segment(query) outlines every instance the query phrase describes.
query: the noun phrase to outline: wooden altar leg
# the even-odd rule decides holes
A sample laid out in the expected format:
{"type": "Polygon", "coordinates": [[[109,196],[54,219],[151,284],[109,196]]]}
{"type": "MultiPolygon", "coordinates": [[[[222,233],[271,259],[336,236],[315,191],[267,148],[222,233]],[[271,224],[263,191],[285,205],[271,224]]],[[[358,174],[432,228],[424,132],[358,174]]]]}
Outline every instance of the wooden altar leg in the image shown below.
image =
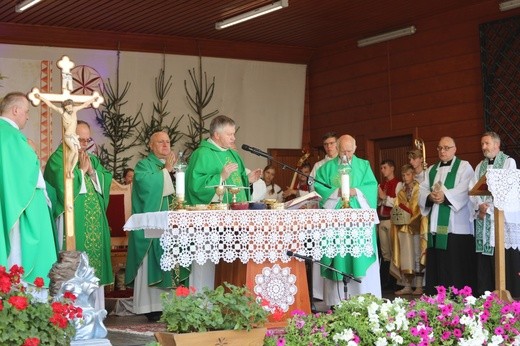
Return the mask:
{"type": "Polygon", "coordinates": [[[504,212],[495,207],[495,221],[494,219],[495,225],[495,292],[499,298],[505,301],[512,302],[513,300],[510,293],[506,288],[505,269],[505,258],[504,235],[504,212]]]}
{"type": "Polygon", "coordinates": [[[221,261],[217,266],[215,274],[215,287],[226,281],[238,286],[246,285],[254,287],[256,275],[261,274],[264,267],[273,267],[276,263],[282,268],[290,267],[292,274],[296,276],[296,283],[297,291],[295,295],[295,302],[291,305],[289,309],[282,317],[280,322],[274,321],[271,317],[267,327],[269,328],[285,326],[287,319],[290,319],[292,310],[301,310],[308,314],[311,312],[309,295],[307,283],[307,278],[305,266],[305,262],[292,259],[290,262],[286,263],[279,261],[274,263],[266,262],[259,264],[250,261],[246,264],[236,261],[232,263],[228,263],[221,261]]]}

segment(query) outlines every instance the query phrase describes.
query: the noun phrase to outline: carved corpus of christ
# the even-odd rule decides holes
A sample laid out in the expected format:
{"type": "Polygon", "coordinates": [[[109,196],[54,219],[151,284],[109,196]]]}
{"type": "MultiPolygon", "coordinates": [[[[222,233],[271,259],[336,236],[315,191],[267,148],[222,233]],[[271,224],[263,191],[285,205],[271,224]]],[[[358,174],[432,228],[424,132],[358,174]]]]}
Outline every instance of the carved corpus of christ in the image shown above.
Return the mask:
{"type": "Polygon", "coordinates": [[[63,127],[63,140],[66,145],[63,146],[64,164],[65,171],[64,178],[65,194],[64,198],[65,214],[65,227],[67,238],[67,251],[75,250],[74,215],[73,187],[72,180],[73,175],[72,172],[77,162],[78,158],[79,142],[76,134],[77,120],[77,111],[90,106],[96,108],[105,101],[97,91],[90,95],[71,95],[73,87],[71,69],[76,65],[67,56],[63,56],[56,64],[61,69],[62,83],[62,94],[43,93],[37,88],[33,88],[27,97],[35,107],[42,101],[50,108],[61,114],[63,127]],[[54,103],[59,103],[61,108],[53,104],[54,103]]]}

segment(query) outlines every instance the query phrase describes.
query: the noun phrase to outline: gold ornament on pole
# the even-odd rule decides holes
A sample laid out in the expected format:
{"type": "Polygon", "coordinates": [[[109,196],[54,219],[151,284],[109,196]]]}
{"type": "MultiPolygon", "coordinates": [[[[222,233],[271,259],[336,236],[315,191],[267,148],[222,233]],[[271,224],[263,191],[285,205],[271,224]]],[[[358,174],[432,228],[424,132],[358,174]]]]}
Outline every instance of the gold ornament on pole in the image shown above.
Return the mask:
{"type": "Polygon", "coordinates": [[[426,152],[425,145],[423,140],[419,138],[415,139],[415,144],[416,148],[422,152],[423,160],[423,169],[426,170],[428,166],[426,160],[426,152]]]}

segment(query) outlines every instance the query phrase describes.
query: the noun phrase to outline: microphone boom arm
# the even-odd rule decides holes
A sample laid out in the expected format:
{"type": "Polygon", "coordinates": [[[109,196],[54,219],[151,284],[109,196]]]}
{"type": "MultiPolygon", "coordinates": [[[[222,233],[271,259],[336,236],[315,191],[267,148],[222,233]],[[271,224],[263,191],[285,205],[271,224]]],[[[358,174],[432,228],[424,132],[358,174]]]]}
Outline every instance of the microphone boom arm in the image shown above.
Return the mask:
{"type": "Polygon", "coordinates": [[[277,160],[267,153],[262,151],[259,149],[243,144],[242,149],[250,152],[258,156],[262,156],[276,163],[282,167],[282,169],[288,169],[291,171],[304,176],[308,179],[308,184],[311,185],[316,182],[321,184],[327,188],[331,188],[332,187],[328,184],[319,180],[317,180],[309,175],[289,165],[277,160]]]}
{"type": "Polygon", "coordinates": [[[342,275],[343,279],[352,280],[356,282],[361,283],[361,280],[351,275],[341,271],[331,266],[324,264],[317,260],[315,260],[311,257],[300,255],[291,251],[287,251],[287,256],[292,257],[298,258],[316,263],[321,266],[330,270],[338,274],[342,275]]]}

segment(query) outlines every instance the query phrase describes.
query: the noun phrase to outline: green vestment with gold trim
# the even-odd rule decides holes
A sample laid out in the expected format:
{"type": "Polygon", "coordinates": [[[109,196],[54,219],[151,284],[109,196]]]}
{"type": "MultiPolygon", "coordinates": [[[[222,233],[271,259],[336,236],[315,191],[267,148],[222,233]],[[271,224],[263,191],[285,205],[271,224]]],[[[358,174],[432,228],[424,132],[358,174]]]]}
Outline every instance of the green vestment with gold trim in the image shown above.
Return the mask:
{"type": "MultiPolygon", "coordinates": [[[[96,277],[100,278],[100,285],[112,284],[114,280],[111,262],[111,254],[110,231],[106,214],[109,201],[112,178],[112,173],[105,169],[96,156],[89,154],[92,169],[97,172],[101,193],[97,192],[89,175],[85,173],[84,177],[87,193],[80,193],[82,178],[82,173],[78,165],[74,168],[73,187],[74,209],[74,219],[76,243],[76,250],[86,252],[89,258],[89,263],[95,270],[96,277]]],[[[44,178],[56,190],[57,202],[55,214],[59,215],[64,212],[64,188],[63,145],[60,145],[50,157],[45,169],[44,178]]],[[[62,248],[66,248],[65,235],[62,248]]]]}

